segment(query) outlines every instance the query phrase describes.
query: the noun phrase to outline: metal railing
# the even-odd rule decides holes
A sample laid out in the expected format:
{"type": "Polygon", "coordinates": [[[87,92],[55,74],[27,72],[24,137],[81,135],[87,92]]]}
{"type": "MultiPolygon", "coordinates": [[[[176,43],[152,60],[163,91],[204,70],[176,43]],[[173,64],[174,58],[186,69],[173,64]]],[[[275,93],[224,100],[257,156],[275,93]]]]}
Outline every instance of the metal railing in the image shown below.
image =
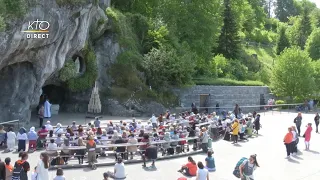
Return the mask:
{"type": "MultiPolygon", "coordinates": [[[[304,107],[304,103],[297,103],[293,104],[289,104],[269,105],[245,105],[243,106],[239,105],[240,109],[241,109],[241,113],[249,113],[255,111],[258,113],[272,112],[280,112],[278,113],[286,112],[290,113],[293,110],[304,112],[308,111],[317,110],[316,107],[310,108],[307,111],[304,107]]],[[[197,107],[198,112],[202,112],[207,111],[210,113],[215,112],[219,113],[223,111],[226,112],[233,111],[235,107],[233,106],[229,106],[213,107],[209,106],[211,107],[197,107]]],[[[191,107],[177,107],[173,109],[172,108],[172,113],[180,113],[184,111],[191,111],[191,107]]]]}
{"type": "MultiPolygon", "coordinates": [[[[0,122],[0,125],[6,126],[4,125],[8,124],[6,125],[11,125],[17,123],[18,125],[17,129],[18,128],[19,130],[20,126],[20,120],[12,120],[10,121],[0,122]]],[[[13,127],[15,128],[15,124],[13,127]]]]}

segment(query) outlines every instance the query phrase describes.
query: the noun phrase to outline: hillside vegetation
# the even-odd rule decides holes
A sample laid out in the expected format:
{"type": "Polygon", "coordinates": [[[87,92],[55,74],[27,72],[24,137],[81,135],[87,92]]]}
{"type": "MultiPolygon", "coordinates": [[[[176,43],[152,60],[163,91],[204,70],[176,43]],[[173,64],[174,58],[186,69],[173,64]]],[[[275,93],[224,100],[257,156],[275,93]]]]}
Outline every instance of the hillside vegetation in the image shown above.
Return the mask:
{"type": "MultiPolygon", "coordinates": [[[[107,71],[114,79],[110,93],[117,97],[127,98],[134,94],[140,97],[149,98],[160,97],[164,99],[172,87],[176,87],[195,84],[232,85],[270,85],[277,95],[304,98],[313,94],[318,87],[317,65],[320,58],[320,9],[308,0],[202,0],[198,1],[188,0],[113,0],[110,7],[106,9],[106,13],[111,20],[113,27],[112,32],[117,35],[117,39],[124,51],[119,55],[115,64],[107,71]],[[300,69],[309,67],[307,76],[299,71],[293,73],[294,69],[285,69],[284,65],[290,65],[290,62],[296,66],[289,66],[300,69]],[[301,76],[311,78],[309,84],[301,84],[306,82],[301,76]],[[281,60],[289,59],[291,61],[281,64],[281,60]],[[297,58],[302,58],[307,61],[296,61],[297,58]],[[279,77],[290,77],[283,80],[279,77]],[[308,88],[295,88],[304,86],[308,88]]],[[[0,0],[0,30],[4,30],[6,26],[5,21],[9,18],[20,18],[25,11],[24,5],[27,0],[0,0]]],[[[80,0],[58,0],[60,6],[84,3],[80,0]]]]}

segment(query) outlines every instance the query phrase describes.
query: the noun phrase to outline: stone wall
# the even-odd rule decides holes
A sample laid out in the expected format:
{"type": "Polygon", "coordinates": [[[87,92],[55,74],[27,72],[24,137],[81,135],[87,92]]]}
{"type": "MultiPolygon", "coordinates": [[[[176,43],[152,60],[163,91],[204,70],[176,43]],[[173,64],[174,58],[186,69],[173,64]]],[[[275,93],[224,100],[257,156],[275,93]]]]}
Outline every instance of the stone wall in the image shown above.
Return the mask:
{"type": "MultiPolygon", "coordinates": [[[[262,104],[261,98],[264,98],[264,103],[266,103],[268,99],[272,97],[269,87],[263,86],[212,86],[201,85],[195,86],[175,90],[180,99],[180,103],[181,109],[187,110],[191,108],[191,104],[194,102],[198,108],[200,105],[200,94],[209,94],[207,106],[210,107],[215,107],[218,102],[221,108],[221,109],[232,110],[235,104],[239,104],[240,108],[242,106],[243,112],[247,112],[261,109],[258,107],[244,107],[247,106],[254,106],[262,104]]],[[[214,108],[209,108],[209,111],[214,111],[214,108]]]]}

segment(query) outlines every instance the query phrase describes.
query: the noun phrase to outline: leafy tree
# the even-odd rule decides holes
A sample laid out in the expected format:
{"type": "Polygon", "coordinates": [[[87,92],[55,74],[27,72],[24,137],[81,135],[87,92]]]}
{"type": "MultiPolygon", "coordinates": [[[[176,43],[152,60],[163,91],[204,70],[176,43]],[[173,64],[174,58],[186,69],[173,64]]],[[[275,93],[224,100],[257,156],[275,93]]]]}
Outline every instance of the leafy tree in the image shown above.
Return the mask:
{"type": "MultiPolygon", "coordinates": [[[[158,7],[158,12],[157,16],[162,18],[159,19],[168,25],[167,26],[170,32],[171,36],[176,36],[178,42],[187,42],[191,49],[196,53],[198,57],[204,59],[207,63],[212,57],[212,50],[217,47],[217,40],[219,36],[221,25],[221,18],[220,14],[221,5],[220,0],[201,0],[201,3],[198,1],[165,0],[163,0],[162,4],[158,7]]],[[[176,37],[171,37],[174,39],[176,37]]]]}
{"type": "Polygon", "coordinates": [[[227,59],[237,58],[240,48],[240,38],[238,34],[238,30],[237,23],[236,24],[234,13],[231,6],[230,0],[224,0],[224,4],[225,8],[223,14],[223,26],[221,30],[221,34],[219,38],[219,45],[217,49],[217,52],[224,55],[224,57],[229,58],[227,59]]]}
{"type": "Polygon", "coordinates": [[[310,17],[311,15],[311,22],[313,29],[318,28],[320,28],[320,9],[314,9],[311,14],[310,17]]]}
{"type": "Polygon", "coordinates": [[[180,52],[177,52],[173,49],[166,49],[165,47],[161,47],[158,49],[153,48],[149,53],[144,56],[143,64],[146,74],[148,80],[148,84],[158,91],[166,88],[171,85],[177,85],[177,86],[185,84],[191,81],[192,76],[194,67],[194,64],[192,58],[188,53],[184,51],[180,52]]]}
{"type": "Polygon", "coordinates": [[[287,22],[289,20],[288,17],[297,15],[297,10],[294,4],[294,0],[277,0],[276,3],[275,14],[278,19],[282,22],[287,22]]]}
{"type": "Polygon", "coordinates": [[[309,37],[306,44],[306,50],[309,54],[312,59],[315,60],[320,60],[320,28],[318,28],[313,31],[309,37]]]}
{"type": "Polygon", "coordinates": [[[279,55],[280,55],[281,52],[286,48],[290,47],[290,43],[288,38],[286,34],[286,27],[284,26],[280,26],[279,29],[279,36],[276,47],[276,54],[279,55]]]}
{"type": "Polygon", "coordinates": [[[316,91],[317,95],[320,91],[320,61],[313,61],[312,63],[314,70],[314,77],[316,89],[315,87],[316,91]]]}
{"type": "Polygon", "coordinates": [[[273,69],[272,76],[271,86],[276,94],[280,96],[288,96],[292,98],[303,98],[308,96],[313,93],[314,88],[313,69],[310,56],[309,57],[307,52],[303,51],[298,47],[293,47],[284,50],[281,55],[277,57],[275,65],[273,69]]]}
{"type": "Polygon", "coordinates": [[[310,18],[309,13],[309,8],[308,8],[306,3],[304,3],[303,6],[303,12],[302,12],[300,24],[298,24],[299,28],[298,29],[298,34],[297,45],[302,49],[304,49],[306,41],[307,41],[309,35],[311,34],[312,30],[310,18]]]}

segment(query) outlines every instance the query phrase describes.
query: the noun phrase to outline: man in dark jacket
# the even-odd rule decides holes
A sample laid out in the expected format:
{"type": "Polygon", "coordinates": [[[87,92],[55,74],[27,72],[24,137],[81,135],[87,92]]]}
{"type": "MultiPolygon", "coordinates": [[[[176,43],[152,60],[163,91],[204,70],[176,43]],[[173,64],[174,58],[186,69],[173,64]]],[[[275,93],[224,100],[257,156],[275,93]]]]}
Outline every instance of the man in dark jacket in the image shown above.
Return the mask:
{"type": "Polygon", "coordinates": [[[3,161],[2,162],[0,158],[0,180],[5,180],[6,178],[6,169],[5,164],[3,161]]]}
{"type": "Polygon", "coordinates": [[[142,157],[143,161],[143,165],[141,166],[146,167],[146,160],[149,159],[147,160],[152,160],[152,165],[150,166],[155,167],[155,161],[157,158],[158,151],[157,153],[157,147],[153,145],[150,145],[148,141],[146,151],[144,155],[142,157]]]}

